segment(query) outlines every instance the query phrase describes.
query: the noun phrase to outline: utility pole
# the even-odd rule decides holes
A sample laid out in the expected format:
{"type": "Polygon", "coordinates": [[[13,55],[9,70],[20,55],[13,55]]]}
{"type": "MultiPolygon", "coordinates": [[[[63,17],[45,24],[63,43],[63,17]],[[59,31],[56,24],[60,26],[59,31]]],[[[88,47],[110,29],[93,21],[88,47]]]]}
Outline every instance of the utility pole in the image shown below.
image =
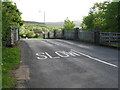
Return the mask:
{"type": "MultiPolygon", "coordinates": [[[[44,28],[45,26],[45,11],[43,12],[44,16],[44,28]]],[[[41,12],[43,11],[39,11],[39,13],[41,12]]]]}
{"type": "Polygon", "coordinates": [[[44,28],[45,26],[45,10],[44,12],[44,28]]]}
{"type": "MultiPolygon", "coordinates": [[[[44,16],[44,28],[45,29],[45,15],[45,11],[43,12],[44,16]]],[[[43,33],[43,38],[45,38],[45,30],[44,29],[44,32],[43,31],[44,35],[43,33]]],[[[39,12],[41,12],[40,10],[39,12]]]]}

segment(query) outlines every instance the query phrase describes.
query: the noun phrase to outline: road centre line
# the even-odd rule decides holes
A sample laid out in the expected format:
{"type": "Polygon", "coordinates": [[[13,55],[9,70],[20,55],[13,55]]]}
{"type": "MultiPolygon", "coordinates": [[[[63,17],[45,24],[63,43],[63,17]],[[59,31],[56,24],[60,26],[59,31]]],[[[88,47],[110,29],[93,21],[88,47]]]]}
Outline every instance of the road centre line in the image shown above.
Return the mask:
{"type": "Polygon", "coordinates": [[[107,62],[93,57],[83,53],[79,52],[75,50],[72,49],[70,50],[81,54],[82,55],[94,60],[105,64],[110,66],[117,67],[118,67],[118,66],[107,62]]]}

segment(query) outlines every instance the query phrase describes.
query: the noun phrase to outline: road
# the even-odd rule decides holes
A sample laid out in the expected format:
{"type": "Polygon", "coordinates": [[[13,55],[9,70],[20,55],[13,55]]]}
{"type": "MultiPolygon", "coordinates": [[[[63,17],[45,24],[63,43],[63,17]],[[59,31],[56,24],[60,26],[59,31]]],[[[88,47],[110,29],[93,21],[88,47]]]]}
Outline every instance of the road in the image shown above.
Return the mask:
{"type": "Polygon", "coordinates": [[[30,79],[26,82],[26,87],[31,88],[118,88],[118,50],[106,47],[98,46],[90,44],[74,41],[58,39],[28,39],[24,40],[21,40],[22,56],[22,63],[28,66],[30,71],[29,75],[30,79]]]}

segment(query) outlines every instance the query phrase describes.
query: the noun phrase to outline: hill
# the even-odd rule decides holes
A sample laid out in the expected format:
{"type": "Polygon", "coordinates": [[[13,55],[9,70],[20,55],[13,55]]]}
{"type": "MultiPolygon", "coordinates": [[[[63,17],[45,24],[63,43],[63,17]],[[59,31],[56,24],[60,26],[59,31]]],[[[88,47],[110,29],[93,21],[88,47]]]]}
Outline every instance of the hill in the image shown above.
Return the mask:
{"type": "MultiPolygon", "coordinates": [[[[54,26],[64,26],[64,22],[46,22],[47,25],[54,26]]],[[[35,24],[45,25],[44,24],[43,22],[30,21],[26,21],[26,23],[35,24]]],[[[76,26],[80,26],[81,21],[77,20],[74,21],[74,22],[76,26]]]]}
{"type": "Polygon", "coordinates": [[[26,23],[33,24],[39,24],[44,25],[44,23],[42,22],[30,21],[25,21],[26,23]]]}

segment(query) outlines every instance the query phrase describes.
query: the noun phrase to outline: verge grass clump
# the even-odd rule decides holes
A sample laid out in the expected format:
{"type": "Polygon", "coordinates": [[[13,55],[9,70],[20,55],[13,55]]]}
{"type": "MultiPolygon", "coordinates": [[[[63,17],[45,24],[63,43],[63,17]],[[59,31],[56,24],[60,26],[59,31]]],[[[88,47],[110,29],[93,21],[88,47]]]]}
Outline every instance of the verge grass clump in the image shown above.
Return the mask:
{"type": "Polygon", "coordinates": [[[16,80],[13,75],[12,72],[13,69],[18,67],[20,63],[20,49],[18,48],[14,48],[16,47],[9,48],[3,47],[2,50],[2,88],[15,88],[16,82],[16,80]]]}

